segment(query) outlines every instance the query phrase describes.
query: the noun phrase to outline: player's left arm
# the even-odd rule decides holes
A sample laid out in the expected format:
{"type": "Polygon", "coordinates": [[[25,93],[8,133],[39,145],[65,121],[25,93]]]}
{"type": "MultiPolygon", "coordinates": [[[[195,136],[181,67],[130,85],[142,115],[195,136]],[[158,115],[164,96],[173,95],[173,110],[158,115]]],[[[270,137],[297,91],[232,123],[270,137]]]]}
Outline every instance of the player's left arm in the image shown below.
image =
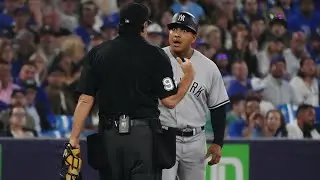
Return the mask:
{"type": "Polygon", "coordinates": [[[207,157],[211,155],[212,155],[212,158],[210,162],[209,160],[209,165],[217,164],[220,160],[221,154],[221,149],[223,145],[226,125],[226,107],[229,102],[229,98],[220,72],[216,66],[214,66],[212,77],[211,86],[209,89],[208,98],[208,106],[210,111],[211,117],[211,122],[214,135],[214,139],[212,144],[208,151],[207,157]]]}

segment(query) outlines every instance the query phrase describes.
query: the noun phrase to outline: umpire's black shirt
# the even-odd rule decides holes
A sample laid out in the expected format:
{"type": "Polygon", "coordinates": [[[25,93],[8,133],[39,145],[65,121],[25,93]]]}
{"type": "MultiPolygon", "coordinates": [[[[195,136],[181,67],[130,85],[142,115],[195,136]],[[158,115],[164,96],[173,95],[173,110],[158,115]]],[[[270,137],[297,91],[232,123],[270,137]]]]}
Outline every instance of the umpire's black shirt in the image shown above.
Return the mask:
{"type": "Polygon", "coordinates": [[[171,65],[169,59],[163,50],[146,42],[142,36],[138,35],[121,35],[110,41],[104,42],[91,50],[84,59],[84,64],[77,90],[81,93],[95,97],[99,105],[99,115],[110,116],[124,114],[128,115],[132,118],[158,118],[160,113],[158,109],[158,100],[172,95],[176,93],[177,89],[173,79],[173,74],[171,65]]]}

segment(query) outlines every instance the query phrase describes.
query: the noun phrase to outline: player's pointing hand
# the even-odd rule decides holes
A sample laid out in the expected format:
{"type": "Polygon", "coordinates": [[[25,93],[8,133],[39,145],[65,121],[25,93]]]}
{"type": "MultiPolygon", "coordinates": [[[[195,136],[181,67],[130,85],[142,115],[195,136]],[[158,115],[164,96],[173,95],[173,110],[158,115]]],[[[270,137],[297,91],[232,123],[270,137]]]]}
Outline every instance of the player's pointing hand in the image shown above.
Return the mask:
{"type": "Polygon", "coordinates": [[[194,71],[193,66],[190,60],[186,58],[184,58],[184,63],[183,60],[179,57],[176,58],[181,67],[184,74],[186,75],[190,75],[194,76],[195,72],[194,71]]]}

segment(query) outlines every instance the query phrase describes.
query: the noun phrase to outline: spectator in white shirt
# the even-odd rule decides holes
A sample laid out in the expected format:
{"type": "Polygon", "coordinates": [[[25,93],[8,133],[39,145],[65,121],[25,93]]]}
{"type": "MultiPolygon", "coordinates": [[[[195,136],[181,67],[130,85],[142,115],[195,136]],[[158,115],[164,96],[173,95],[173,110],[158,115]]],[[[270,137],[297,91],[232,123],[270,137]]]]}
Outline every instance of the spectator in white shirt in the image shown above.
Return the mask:
{"type": "Polygon", "coordinates": [[[291,82],[290,80],[290,85],[291,85],[295,93],[297,99],[299,103],[303,103],[308,104],[314,106],[319,106],[319,86],[318,81],[316,78],[316,66],[314,60],[308,57],[301,60],[300,65],[300,69],[296,77],[292,78],[291,82]]]}
{"type": "Polygon", "coordinates": [[[315,125],[316,112],[313,106],[305,104],[303,104],[298,107],[297,114],[297,119],[296,123],[290,123],[287,125],[288,137],[288,138],[293,139],[302,139],[307,138],[316,139],[320,139],[320,135],[318,131],[316,130],[315,125]]]}

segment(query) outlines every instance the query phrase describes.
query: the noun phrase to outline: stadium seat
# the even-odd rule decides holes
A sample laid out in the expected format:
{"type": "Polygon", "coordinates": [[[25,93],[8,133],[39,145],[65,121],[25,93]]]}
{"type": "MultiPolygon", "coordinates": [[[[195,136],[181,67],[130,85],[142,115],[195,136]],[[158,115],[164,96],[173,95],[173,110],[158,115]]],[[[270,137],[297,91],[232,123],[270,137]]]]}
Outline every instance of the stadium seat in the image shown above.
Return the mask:
{"type": "Polygon", "coordinates": [[[298,106],[289,104],[282,104],[284,105],[279,105],[277,108],[281,111],[285,119],[286,123],[294,122],[296,119],[296,113],[298,106]]]}

